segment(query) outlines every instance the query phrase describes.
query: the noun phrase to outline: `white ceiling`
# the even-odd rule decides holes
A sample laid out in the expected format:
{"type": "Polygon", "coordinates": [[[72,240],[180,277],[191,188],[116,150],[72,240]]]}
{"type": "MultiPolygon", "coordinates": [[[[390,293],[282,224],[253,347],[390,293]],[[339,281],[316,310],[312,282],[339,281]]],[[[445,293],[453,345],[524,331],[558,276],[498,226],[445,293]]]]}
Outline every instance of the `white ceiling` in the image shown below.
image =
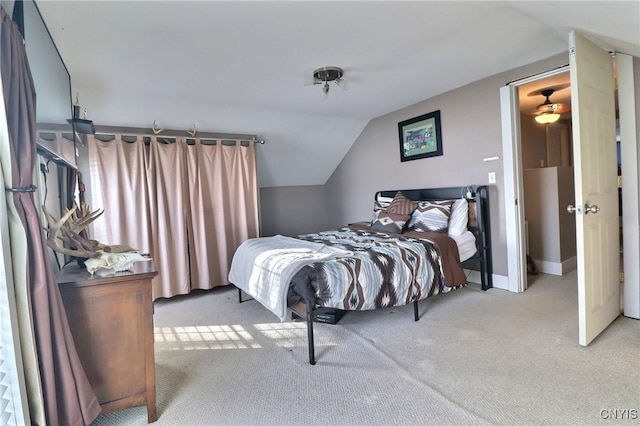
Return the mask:
{"type": "Polygon", "coordinates": [[[500,72],[543,59],[567,50],[568,33],[572,28],[600,41],[605,48],[640,56],[640,2],[586,1],[502,1],[498,2],[372,1],[337,2],[321,1],[85,1],[81,2],[40,0],[38,4],[71,75],[73,92],[80,92],[80,101],[96,124],[149,127],[155,119],[161,127],[229,133],[256,134],[268,143],[257,147],[261,187],[324,184],[369,120],[500,72]],[[322,66],[341,66],[345,71],[345,87],[333,86],[326,98],[319,86],[310,85],[313,70],[322,66]]]}

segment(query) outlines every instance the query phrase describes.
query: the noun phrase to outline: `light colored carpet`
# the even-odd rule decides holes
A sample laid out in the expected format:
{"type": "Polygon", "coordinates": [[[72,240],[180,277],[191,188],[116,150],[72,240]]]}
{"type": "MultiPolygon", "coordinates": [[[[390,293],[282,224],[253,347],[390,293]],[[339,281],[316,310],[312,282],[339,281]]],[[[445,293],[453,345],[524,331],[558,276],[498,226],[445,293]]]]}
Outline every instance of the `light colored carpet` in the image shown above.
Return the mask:
{"type": "MultiPolygon", "coordinates": [[[[476,285],[420,302],[421,321],[414,322],[412,306],[346,314],[338,325],[316,324],[316,366],[307,363],[306,327],[303,322],[279,322],[275,316],[253,300],[238,305],[236,289],[228,287],[155,302],[157,396],[160,425],[333,425],[518,424],[597,424],[616,414],[618,423],[637,422],[640,408],[640,321],[620,317],[587,348],[577,345],[577,294],[575,273],[564,277],[540,275],[525,293],[517,294],[495,289],[483,292],[476,285]]],[[[145,425],[146,408],[134,408],[100,416],[94,425],[145,425]]]]}

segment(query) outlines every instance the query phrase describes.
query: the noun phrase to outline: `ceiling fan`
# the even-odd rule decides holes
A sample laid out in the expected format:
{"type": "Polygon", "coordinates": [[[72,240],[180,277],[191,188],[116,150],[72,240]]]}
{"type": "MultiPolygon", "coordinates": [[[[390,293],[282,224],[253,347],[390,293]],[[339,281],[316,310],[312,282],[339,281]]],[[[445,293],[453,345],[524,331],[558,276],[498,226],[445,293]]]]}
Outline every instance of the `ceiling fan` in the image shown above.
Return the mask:
{"type": "Polygon", "coordinates": [[[329,92],[330,88],[329,82],[333,82],[338,85],[343,82],[343,78],[344,73],[343,69],[338,67],[332,66],[326,66],[314,70],[313,75],[313,85],[321,84],[323,92],[326,96],[329,92]]]}
{"type": "Polygon", "coordinates": [[[550,96],[554,93],[554,89],[548,88],[550,89],[544,89],[539,93],[546,98],[544,102],[536,107],[536,114],[535,119],[538,123],[545,124],[549,124],[557,121],[560,117],[561,112],[563,112],[564,106],[559,103],[554,103],[550,101],[550,96]]]}

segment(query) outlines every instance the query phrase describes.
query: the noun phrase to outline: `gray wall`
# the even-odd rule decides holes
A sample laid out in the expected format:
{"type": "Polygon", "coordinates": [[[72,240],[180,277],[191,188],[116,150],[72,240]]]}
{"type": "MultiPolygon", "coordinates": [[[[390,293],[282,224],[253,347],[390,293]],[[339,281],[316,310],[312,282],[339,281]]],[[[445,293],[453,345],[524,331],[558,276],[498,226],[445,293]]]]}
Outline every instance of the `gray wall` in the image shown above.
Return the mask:
{"type": "Polygon", "coordinates": [[[566,212],[566,205],[574,204],[575,196],[573,167],[547,167],[527,169],[523,170],[523,180],[525,203],[525,218],[528,222],[528,238],[531,257],[536,260],[559,263],[576,256],[576,227],[575,216],[566,212]]]}
{"type": "Polygon", "coordinates": [[[522,144],[521,148],[522,158],[522,169],[528,169],[545,167],[547,159],[547,150],[546,127],[535,122],[530,115],[521,114],[520,119],[522,144]]]}
{"type": "Polygon", "coordinates": [[[562,54],[536,63],[487,78],[389,114],[374,119],[365,128],[326,184],[329,227],[335,227],[346,223],[371,218],[373,193],[382,189],[395,189],[457,186],[475,184],[487,184],[487,172],[496,172],[497,184],[490,186],[492,239],[493,249],[494,273],[507,276],[506,240],[504,220],[505,210],[504,202],[501,119],[499,89],[511,81],[549,70],[568,63],[568,54],[562,54]],[[397,122],[430,112],[435,110],[441,110],[442,135],[444,156],[400,163],[397,122]],[[496,156],[500,155],[500,161],[482,162],[483,158],[496,156]]]}
{"type": "Polygon", "coordinates": [[[311,186],[266,187],[260,188],[261,236],[272,236],[278,234],[289,236],[296,236],[300,234],[315,232],[328,229],[325,186],[317,185],[311,186]]]}

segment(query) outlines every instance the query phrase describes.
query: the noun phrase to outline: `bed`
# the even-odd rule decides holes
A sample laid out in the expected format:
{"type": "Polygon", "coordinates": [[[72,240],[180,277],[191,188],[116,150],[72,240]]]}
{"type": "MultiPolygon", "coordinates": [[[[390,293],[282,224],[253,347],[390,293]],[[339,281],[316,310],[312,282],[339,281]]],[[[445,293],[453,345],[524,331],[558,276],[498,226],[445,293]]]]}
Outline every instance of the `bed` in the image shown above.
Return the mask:
{"type": "Polygon", "coordinates": [[[250,239],[242,243],[234,253],[228,280],[238,288],[241,304],[243,292],[258,301],[284,321],[289,310],[307,320],[309,363],[315,364],[313,333],[314,318],[328,310],[365,310],[413,304],[414,320],[419,321],[418,301],[467,286],[467,276],[463,268],[479,268],[482,290],[492,288],[492,274],[488,194],[486,185],[465,187],[379,191],[375,194],[371,221],[350,224],[341,228],[292,238],[279,235],[250,239]]]}

